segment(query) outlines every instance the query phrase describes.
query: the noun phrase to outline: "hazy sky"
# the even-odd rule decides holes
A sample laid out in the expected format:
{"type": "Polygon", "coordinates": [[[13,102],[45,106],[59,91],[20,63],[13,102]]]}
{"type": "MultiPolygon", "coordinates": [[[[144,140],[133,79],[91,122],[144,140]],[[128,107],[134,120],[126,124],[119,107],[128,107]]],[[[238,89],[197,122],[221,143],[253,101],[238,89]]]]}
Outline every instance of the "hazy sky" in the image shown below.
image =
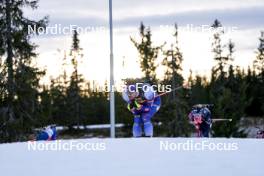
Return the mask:
{"type": "MultiPolygon", "coordinates": [[[[230,37],[235,43],[236,47],[235,60],[235,64],[246,67],[252,63],[258,43],[258,39],[260,35],[260,30],[264,30],[264,0],[258,0],[168,0],[113,0],[114,40],[114,50],[115,68],[116,80],[128,76],[136,77],[141,75],[138,60],[138,55],[136,50],[130,40],[130,36],[139,39],[138,30],[140,22],[143,21],[145,25],[151,27],[153,40],[154,45],[161,45],[164,41],[168,42],[168,48],[173,41],[173,25],[176,21],[180,27],[179,36],[179,44],[184,57],[183,68],[183,73],[186,78],[191,68],[195,73],[204,74],[209,73],[212,66],[214,65],[213,56],[211,52],[212,33],[205,31],[193,30],[204,25],[211,25],[214,19],[219,19],[228,31],[224,34],[223,43],[227,43],[230,37]],[[125,58],[125,66],[122,68],[122,63],[125,58]],[[193,27],[192,30],[188,30],[188,26],[193,27]]],[[[40,0],[39,9],[33,11],[27,10],[26,15],[34,19],[38,19],[46,15],[50,17],[50,27],[61,24],[61,27],[67,27],[71,25],[76,25],[83,28],[90,27],[91,30],[80,35],[81,45],[84,55],[80,69],[87,79],[102,81],[109,77],[109,43],[108,20],[108,0],[76,0],[72,1],[68,0],[40,0]]],[[[47,68],[49,76],[56,76],[62,72],[61,64],[64,50],[69,50],[71,43],[71,35],[65,35],[61,34],[55,35],[50,34],[48,35],[42,35],[33,39],[34,42],[40,46],[37,50],[39,54],[37,61],[39,66],[47,68]]],[[[162,65],[158,69],[158,73],[162,73],[162,65]]]]}

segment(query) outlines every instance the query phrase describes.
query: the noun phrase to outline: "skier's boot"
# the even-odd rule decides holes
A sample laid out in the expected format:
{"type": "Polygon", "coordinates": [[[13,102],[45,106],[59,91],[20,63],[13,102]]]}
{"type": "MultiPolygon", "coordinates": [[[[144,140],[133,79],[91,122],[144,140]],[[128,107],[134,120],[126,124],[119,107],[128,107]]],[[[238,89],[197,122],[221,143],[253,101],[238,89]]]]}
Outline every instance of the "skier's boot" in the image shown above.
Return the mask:
{"type": "Polygon", "coordinates": [[[146,121],[148,122],[144,122],[144,129],[145,137],[152,137],[153,135],[153,126],[151,122],[152,121],[146,121]]]}
{"type": "Polygon", "coordinates": [[[134,123],[133,126],[133,137],[141,137],[142,135],[142,129],[140,123],[134,123]]]}

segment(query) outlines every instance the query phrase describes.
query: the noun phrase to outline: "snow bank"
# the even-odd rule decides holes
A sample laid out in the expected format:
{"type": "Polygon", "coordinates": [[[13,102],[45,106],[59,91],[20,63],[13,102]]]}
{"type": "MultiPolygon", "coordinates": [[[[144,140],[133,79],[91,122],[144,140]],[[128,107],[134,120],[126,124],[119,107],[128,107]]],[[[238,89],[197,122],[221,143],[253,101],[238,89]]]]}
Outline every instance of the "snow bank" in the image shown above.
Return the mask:
{"type": "Polygon", "coordinates": [[[142,138],[138,139],[130,138],[125,139],[96,139],[66,140],[54,142],[21,143],[3,144],[0,145],[0,175],[5,176],[22,176],[26,175],[39,176],[162,176],[201,176],[199,175],[208,176],[264,176],[263,164],[264,148],[264,140],[258,139],[219,139],[215,138],[207,139],[181,138],[142,138]],[[33,143],[38,150],[33,152],[33,143]],[[71,150],[66,150],[68,146],[73,145],[71,150]]]}

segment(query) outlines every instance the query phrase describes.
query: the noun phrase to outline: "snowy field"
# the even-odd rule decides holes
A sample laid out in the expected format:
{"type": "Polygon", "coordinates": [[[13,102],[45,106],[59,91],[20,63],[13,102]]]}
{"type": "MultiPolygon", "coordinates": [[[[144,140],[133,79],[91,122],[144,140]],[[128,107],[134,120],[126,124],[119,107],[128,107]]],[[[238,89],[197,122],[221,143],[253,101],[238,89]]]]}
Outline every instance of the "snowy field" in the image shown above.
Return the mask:
{"type": "Polygon", "coordinates": [[[141,138],[139,139],[128,138],[124,139],[96,139],[66,140],[54,142],[20,143],[4,144],[0,144],[0,164],[1,176],[190,176],[264,176],[264,170],[263,166],[264,160],[264,140],[259,139],[212,139],[176,138],[141,138]]]}

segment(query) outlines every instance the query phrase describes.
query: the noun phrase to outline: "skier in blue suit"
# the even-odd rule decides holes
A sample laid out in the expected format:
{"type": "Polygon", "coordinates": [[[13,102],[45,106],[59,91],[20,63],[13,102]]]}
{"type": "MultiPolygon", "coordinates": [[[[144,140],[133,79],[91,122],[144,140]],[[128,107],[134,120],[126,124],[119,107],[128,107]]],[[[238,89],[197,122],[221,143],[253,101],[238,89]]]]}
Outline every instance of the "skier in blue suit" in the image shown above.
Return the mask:
{"type": "Polygon", "coordinates": [[[56,126],[47,126],[36,135],[32,135],[30,136],[30,140],[43,141],[47,141],[56,140],[57,136],[56,126]]]}
{"type": "Polygon", "coordinates": [[[154,115],[159,109],[161,105],[161,99],[154,90],[149,84],[143,84],[143,86],[139,87],[135,85],[128,85],[122,94],[123,99],[128,103],[127,106],[128,110],[133,113],[134,117],[133,130],[133,137],[141,137],[144,132],[145,137],[152,137],[153,135],[153,125],[151,121],[151,120],[154,115]],[[143,131],[142,129],[143,126],[143,131]]]}

